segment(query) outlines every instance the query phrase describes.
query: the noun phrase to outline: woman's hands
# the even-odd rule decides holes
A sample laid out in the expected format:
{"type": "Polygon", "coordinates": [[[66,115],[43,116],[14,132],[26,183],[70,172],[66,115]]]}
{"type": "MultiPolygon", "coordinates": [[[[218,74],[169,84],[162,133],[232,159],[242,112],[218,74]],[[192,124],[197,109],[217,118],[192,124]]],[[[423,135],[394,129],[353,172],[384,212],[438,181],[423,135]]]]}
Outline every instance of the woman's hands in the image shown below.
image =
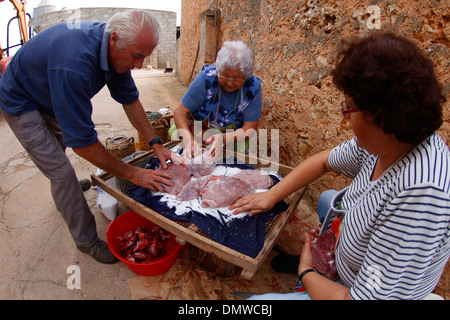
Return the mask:
{"type": "Polygon", "coordinates": [[[308,269],[314,269],[314,263],[313,256],[311,250],[311,236],[309,233],[305,233],[304,236],[304,244],[301,255],[300,256],[300,261],[298,269],[298,275],[299,275],[304,271],[308,269]]]}
{"type": "Polygon", "coordinates": [[[205,145],[210,145],[209,154],[213,157],[215,157],[220,154],[220,151],[223,147],[224,138],[222,134],[215,134],[207,139],[205,143],[207,144],[205,145]]]}
{"type": "Polygon", "coordinates": [[[183,140],[184,145],[184,149],[182,154],[181,157],[181,162],[186,163],[190,160],[198,155],[200,155],[202,151],[202,148],[200,144],[195,141],[195,139],[191,138],[193,139],[189,139],[183,140]]]}
{"type": "Polygon", "coordinates": [[[270,192],[260,192],[262,193],[257,193],[243,197],[236,201],[233,205],[229,207],[230,210],[234,210],[233,214],[238,214],[245,211],[250,211],[248,216],[252,216],[261,213],[266,212],[272,208],[277,202],[277,201],[273,199],[270,192]]]}

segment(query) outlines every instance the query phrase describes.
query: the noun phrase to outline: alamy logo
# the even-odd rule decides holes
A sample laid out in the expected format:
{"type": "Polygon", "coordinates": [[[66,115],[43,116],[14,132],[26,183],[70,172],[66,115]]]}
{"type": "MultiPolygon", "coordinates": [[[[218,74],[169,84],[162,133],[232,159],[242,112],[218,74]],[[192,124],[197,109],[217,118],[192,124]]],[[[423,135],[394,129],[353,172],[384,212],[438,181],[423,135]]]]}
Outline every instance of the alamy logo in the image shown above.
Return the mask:
{"type": "Polygon", "coordinates": [[[380,288],[381,278],[381,274],[380,267],[376,266],[369,266],[367,270],[370,274],[369,278],[367,279],[366,288],[370,290],[375,290],[380,288]]]}
{"type": "Polygon", "coordinates": [[[81,274],[80,267],[76,265],[71,265],[67,267],[66,273],[70,275],[67,280],[67,288],[71,290],[76,289],[81,289],[81,274]]]}
{"type": "Polygon", "coordinates": [[[69,15],[67,19],[66,24],[68,29],[80,29],[81,27],[81,14],[80,9],[75,9],[73,10],[68,10],[67,13],[69,15]]]}
{"type": "Polygon", "coordinates": [[[381,29],[381,12],[380,8],[376,5],[369,5],[367,9],[367,13],[370,14],[369,18],[368,18],[366,23],[367,27],[369,30],[376,29],[381,29]]]}

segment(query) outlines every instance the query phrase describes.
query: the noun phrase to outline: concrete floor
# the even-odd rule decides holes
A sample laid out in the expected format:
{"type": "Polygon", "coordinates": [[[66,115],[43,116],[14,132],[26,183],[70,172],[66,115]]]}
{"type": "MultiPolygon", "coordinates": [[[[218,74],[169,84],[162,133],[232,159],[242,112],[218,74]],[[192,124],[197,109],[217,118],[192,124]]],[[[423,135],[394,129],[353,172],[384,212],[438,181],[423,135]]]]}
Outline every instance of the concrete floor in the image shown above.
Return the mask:
{"type": "MultiPolygon", "coordinates": [[[[62,218],[56,209],[50,193],[50,183],[33,164],[5,122],[4,118],[0,116],[0,157],[0,299],[132,299],[127,280],[136,276],[122,263],[103,265],[77,250],[62,218]],[[76,275],[80,275],[81,289],[70,288],[76,275]]],[[[133,73],[145,110],[152,111],[168,106],[173,110],[178,104],[186,88],[180,85],[173,74],[165,74],[159,70],[135,70],[133,73]]],[[[137,133],[128,121],[121,106],[110,97],[109,92],[106,87],[92,99],[94,109],[93,118],[101,141],[105,143],[106,139],[116,134],[123,134],[137,138],[137,133]]],[[[96,219],[100,238],[106,240],[105,232],[110,221],[106,219],[96,205],[96,190],[92,188],[84,193],[96,219]]],[[[76,155],[72,150],[68,148],[67,153],[80,179],[89,178],[91,174],[96,172],[96,167],[76,155]]]]}

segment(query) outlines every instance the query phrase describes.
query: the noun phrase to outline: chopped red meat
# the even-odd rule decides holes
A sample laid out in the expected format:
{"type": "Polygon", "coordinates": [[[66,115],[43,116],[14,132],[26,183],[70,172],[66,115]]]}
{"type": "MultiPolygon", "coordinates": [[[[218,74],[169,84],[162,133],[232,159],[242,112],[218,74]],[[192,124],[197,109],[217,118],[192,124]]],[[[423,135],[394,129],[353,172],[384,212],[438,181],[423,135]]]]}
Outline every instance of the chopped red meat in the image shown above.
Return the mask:
{"type": "Polygon", "coordinates": [[[118,238],[121,242],[120,253],[123,257],[129,261],[137,263],[145,263],[154,262],[156,258],[164,256],[166,252],[165,246],[165,242],[171,239],[171,238],[168,232],[156,225],[150,232],[143,226],[139,226],[135,231],[129,231],[119,236],[118,238]]]}

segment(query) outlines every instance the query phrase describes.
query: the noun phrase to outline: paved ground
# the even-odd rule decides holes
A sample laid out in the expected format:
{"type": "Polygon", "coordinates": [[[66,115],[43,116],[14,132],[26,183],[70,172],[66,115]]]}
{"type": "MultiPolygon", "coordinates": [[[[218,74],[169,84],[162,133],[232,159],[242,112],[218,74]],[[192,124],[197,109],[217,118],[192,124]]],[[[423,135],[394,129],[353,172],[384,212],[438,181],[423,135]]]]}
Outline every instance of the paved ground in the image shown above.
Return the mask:
{"type": "MultiPolygon", "coordinates": [[[[122,263],[103,265],[98,263],[88,256],[81,253],[76,249],[66,226],[54,204],[50,192],[50,183],[36,168],[10,130],[3,117],[0,114],[0,201],[0,299],[132,299],[127,280],[136,276],[122,263]],[[73,284],[72,278],[79,272],[74,270],[80,270],[81,289],[68,289],[68,283],[73,284]]],[[[186,89],[178,83],[174,75],[157,71],[138,70],[133,72],[145,110],[156,111],[160,108],[168,106],[175,109],[186,89]]],[[[121,106],[110,97],[108,90],[104,88],[93,100],[94,112],[93,117],[100,139],[104,143],[106,138],[121,133],[137,138],[137,134],[127,120],[121,106]]],[[[109,222],[103,215],[96,205],[96,190],[91,189],[84,193],[96,218],[100,237],[105,239],[105,232],[109,222]]],[[[96,171],[95,167],[82,159],[68,149],[67,153],[80,179],[87,178],[96,171]]]]}

